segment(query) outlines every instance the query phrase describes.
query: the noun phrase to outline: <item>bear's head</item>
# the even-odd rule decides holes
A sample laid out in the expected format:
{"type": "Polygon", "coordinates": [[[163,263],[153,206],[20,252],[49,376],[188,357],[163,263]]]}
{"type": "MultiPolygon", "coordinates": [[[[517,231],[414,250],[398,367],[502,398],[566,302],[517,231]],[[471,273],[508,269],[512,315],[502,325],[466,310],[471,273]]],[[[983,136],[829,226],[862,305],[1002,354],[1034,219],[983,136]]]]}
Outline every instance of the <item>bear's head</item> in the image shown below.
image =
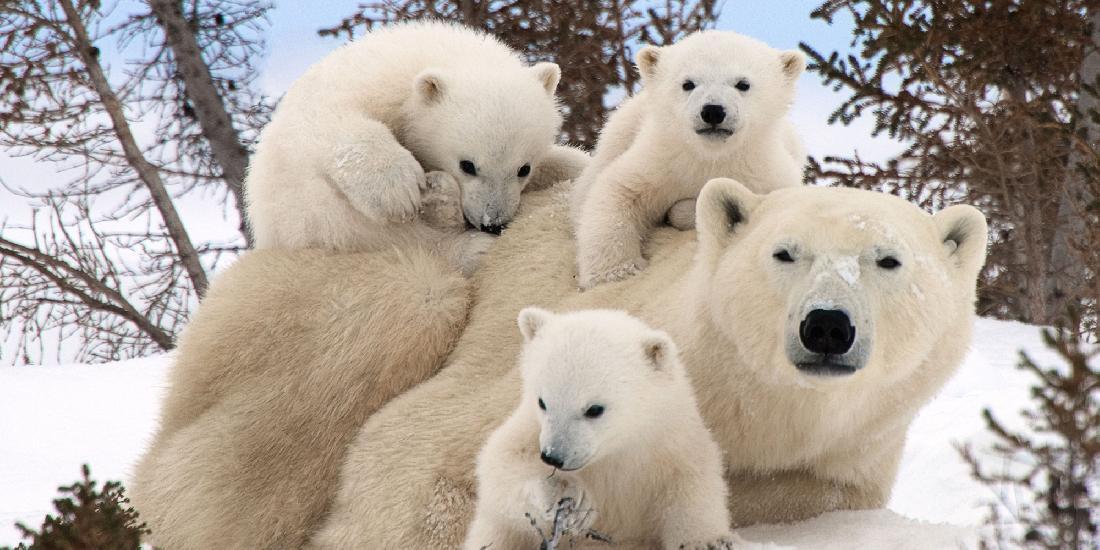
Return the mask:
{"type": "Polygon", "coordinates": [[[537,417],[540,427],[540,451],[543,462],[564,471],[573,471],[620,452],[644,438],[653,437],[673,407],[688,406],[670,390],[677,384],[687,385],[674,345],[669,336],[620,311],[590,310],[559,314],[529,306],[520,313],[518,322],[525,341],[520,361],[523,380],[522,406],[537,417]]]}
{"type": "Polygon", "coordinates": [[[805,68],[805,57],[800,51],[778,51],[759,41],[733,32],[712,30],[695,33],[672,45],[663,47],[645,46],[636,53],[636,61],[651,108],[650,115],[661,130],[706,154],[719,154],[735,150],[749,140],[753,134],[774,126],[786,113],[793,100],[796,81],[805,68]]]}
{"type": "Polygon", "coordinates": [[[736,351],[741,363],[768,383],[851,391],[854,385],[881,389],[914,376],[941,379],[947,376],[965,351],[974,312],[976,281],[985,259],[988,226],[982,213],[967,205],[950,206],[932,216],[900,198],[881,193],[845,188],[799,187],[757,195],[733,180],[721,178],[707,182],[697,202],[698,250],[693,273],[709,321],[736,351]]]}
{"type": "Polygon", "coordinates": [[[538,63],[533,66],[515,69],[481,67],[475,64],[456,67],[426,69],[415,78],[406,107],[407,128],[402,129],[406,145],[426,170],[445,171],[457,179],[462,191],[461,201],[465,217],[474,227],[495,232],[512,219],[518,207],[521,193],[542,158],[556,142],[561,123],[561,117],[554,94],[560,77],[560,68],[552,63],[538,63]]]}

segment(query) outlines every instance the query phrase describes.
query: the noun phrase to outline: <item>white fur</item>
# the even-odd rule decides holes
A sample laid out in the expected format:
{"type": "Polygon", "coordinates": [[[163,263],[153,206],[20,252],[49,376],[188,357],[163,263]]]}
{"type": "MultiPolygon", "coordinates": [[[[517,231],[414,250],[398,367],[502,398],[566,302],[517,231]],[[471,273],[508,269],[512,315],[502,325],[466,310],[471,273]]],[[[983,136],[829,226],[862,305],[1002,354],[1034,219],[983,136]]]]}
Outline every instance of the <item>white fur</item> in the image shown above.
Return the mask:
{"type": "Polygon", "coordinates": [[[720,451],[699,415],[693,392],[670,337],[622,311],[590,310],[558,315],[533,307],[522,311],[518,318],[525,341],[520,361],[523,381],[522,400],[512,415],[490,436],[477,461],[479,483],[477,510],[466,540],[466,548],[536,548],[540,539],[529,517],[543,533],[550,533],[560,500],[571,496],[577,508],[568,521],[569,535],[581,541],[589,529],[611,537],[620,548],[660,542],[664,548],[732,548],[735,539],[731,533],[720,451]],[[563,462],[559,470],[541,462],[540,452],[563,462]],[[597,405],[604,409],[598,418],[587,418],[584,412],[597,405]]]}
{"type": "Polygon", "coordinates": [[[491,36],[464,27],[438,22],[414,22],[381,28],[335,51],[313,66],[291,86],[261,136],[246,183],[250,221],[258,248],[325,248],[346,251],[375,250],[389,245],[439,241],[443,235],[417,220],[423,193],[430,192],[424,171],[441,171],[455,180],[461,211],[474,227],[505,225],[515,213],[524,186],[542,175],[560,179],[563,163],[578,171],[579,152],[554,146],[561,120],[553,94],[561,71],[551,62],[528,67],[519,55],[491,36]],[[474,162],[478,176],[470,176],[460,169],[462,159],[474,162]],[[523,165],[532,167],[528,177],[517,176],[523,165]]]}
{"type": "Polygon", "coordinates": [[[649,230],[668,216],[675,225],[691,227],[693,201],[706,181],[716,177],[733,177],[758,193],[799,185],[806,155],[785,116],[794,96],[795,84],[806,63],[800,51],[779,51],[753,39],[732,32],[705,31],[691,35],[671,46],[642,48],[636,58],[645,89],[623,103],[612,115],[603,131],[592,162],[577,181],[572,208],[577,231],[579,283],[584,288],[630,276],[647,265],[641,253],[641,242],[649,230]],[[704,135],[697,132],[709,127],[700,116],[704,105],[722,106],[726,117],[717,127],[730,135],[704,135]],[[669,211],[678,201],[691,200],[685,212],[669,211]],[[687,80],[695,86],[689,91],[682,89],[687,80]],[[738,83],[748,83],[748,90],[738,90],[738,83]]]}

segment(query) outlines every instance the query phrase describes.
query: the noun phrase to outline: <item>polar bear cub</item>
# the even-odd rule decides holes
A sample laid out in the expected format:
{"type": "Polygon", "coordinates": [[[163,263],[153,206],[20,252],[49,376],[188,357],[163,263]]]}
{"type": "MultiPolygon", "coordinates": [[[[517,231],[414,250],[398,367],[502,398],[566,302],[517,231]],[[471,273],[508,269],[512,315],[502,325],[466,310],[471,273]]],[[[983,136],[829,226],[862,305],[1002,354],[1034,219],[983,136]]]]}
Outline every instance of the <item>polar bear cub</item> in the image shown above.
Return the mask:
{"type": "Polygon", "coordinates": [[[680,228],[693,227],[695,199],[706,181],[718,177],[736,178],[757,194],[800,184],[806,155],[785,115],[794,97],[796,82],[806,64],[802,52],[776,50],[757,40],[729,31],[702,31],[666,47],[646,46],[638,51],[636,58],[644,89],[624,102],[611,116],[602,132],[593,160],[578,179],[573,195],[573,213],[577,233],[579,282],[582,289],[628,277],[647,265],[641,254],[641,242],[647,231],[667,217],[680,228]]]}
{"type": "MultiPolygon", "coordinates": [[[[555,63],[528,65],[518,54],[488,34],[457,25],[432,21],[398,24],[379,29],[340,48],[318,62],[291,86],[261,135],[246,183],[248,210],[257,248],[325,248],[343,251],[360,251],[437,238],[422,218],[421,208],[450,210],[454,215],[437,224],[453,234],[470,226],[497,235],[517,211],[521,191],[576,176],[587,162],[587,154],[556,145],[561,119],[554,93],[561,74],[555,63]],[[425,206],[424,194],[436,197],[425,206]]],[[[468,242],[491,237],[474,233],[466,236],[468,242]]]]}
{"type": "Polygon", "coordinates": [[[511,416],[490,436],[477,459],[478,497],[475,517],[466,537],[466,549],[538,548],[541,532],[549,538],[558,509],[570,503],[572,514],[558,523],[576,540],[598,533],[612,539],[618,546],[634,548],[658,543],[664,548],[731,549],[739,539],[731,533],[721,453],[698,413],[692,387],[669,336],[620,311],[590,310],[558,315],[530,306],[519,313],[518,323],[525,341],[519,364],[523,381],[522,400],[511,416]]]}

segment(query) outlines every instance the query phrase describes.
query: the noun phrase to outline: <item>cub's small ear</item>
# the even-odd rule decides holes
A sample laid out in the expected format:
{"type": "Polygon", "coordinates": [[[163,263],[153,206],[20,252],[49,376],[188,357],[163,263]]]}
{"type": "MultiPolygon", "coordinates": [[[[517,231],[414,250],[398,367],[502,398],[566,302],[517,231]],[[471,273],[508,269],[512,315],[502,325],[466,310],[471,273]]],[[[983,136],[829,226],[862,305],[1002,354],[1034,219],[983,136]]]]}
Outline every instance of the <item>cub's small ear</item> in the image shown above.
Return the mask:
{"type": "Polygon", "coordinates": [[[795,50],[787,50],[780,53],[781,70],[790,83],[797,79],[805,69],[806,65],[806,57],[801,51],[795,50]]]}
{"type": "Polygon", "coordinates": [[[643,353],[649,365],[657,371],[662,372],[666,372],[674,368],[677,360],[677,348],[669,336],[665,333],[661,331],[654,331],[642,339],[643,353]]]}
{"type": "Polygon", "coordinates": [[[420,99],[426,104],[433,104],[442,100],[446,93],[446,85],[444,75],[436,69],[429,68],[421,72],[414,80],[414,91],[420,99]]]}
{"type": "Polygon", "coordinates": [[[553,96],[555,92],[561,76],[561,70],[557,64],[549,62],[541,62],[532,66],[531,69],[534,73],[537,79],[549,95],[553,96]]]}
{"type": "Polygon", "coordinates": [[[648,45],[641,48],[637,53],[635,57],[635,62],[638,68],[640,74],[644,80],[651,80],[656,74],[658,60],[661,52],[661,48],[656,46],[648,45]]]}
{"type": "Polygon", "coordinates": [[[532,306],[523,309],[519,314],[517,320],[520,331],[523,336],[525,341],[531,341],[544,324],[555,316],[552,312],[536,307],[532,306]]]}
{"type": "Polygon", "coordinates": [[[763,197],[754,193],[737,181],[727,178],[716,178],[707,182],[701,191],[696,203],[696,227],[701,248],[713,252],[726,248],[749,220],[754,209],[759,205],[763,197]]]}
{"type": "Polygon", "coordinates": [[[985,263],[988,238],[988,228],[985,216],[977,209],[968,205],[955,205],[944,209],[934,215],[933,219],[937,226],[941,241],[957,267],[964,270],[968,276],[976,277],[985,263]]]}

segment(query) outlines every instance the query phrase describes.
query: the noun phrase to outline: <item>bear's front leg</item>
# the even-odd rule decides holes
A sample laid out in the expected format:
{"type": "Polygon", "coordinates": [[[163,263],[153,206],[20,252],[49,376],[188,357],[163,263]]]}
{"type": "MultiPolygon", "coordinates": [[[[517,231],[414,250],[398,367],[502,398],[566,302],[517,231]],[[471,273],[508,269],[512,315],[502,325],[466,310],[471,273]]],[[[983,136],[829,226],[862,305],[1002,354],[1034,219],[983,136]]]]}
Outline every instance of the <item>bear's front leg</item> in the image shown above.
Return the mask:
{"type": "Polygon", "coordinates": [[[421,192],[426,186],[425,174],[419,163],[410,152],[401,145],[386,126],[375,120],[366,120],[363,127],[357,129],[354,141],[334,146],[330,160],[324,168],[325,176],[348,200],[357,210],[373,221],[405,223],[416,219],[421,203],[421,192]]]}
{"type": "Polygon", "coordinates": [[[643,175],[620,169],[624,163],[617,161],[597,177],[584,202],[577,224],[577,256],[578,282],[581,289],[588,289],[603,283],[626,279],[645,269],[647,262],[642,255],[642,241],[646,233],[656,225],[669,207],[662,192],[643,175]]]}
{"type": "Polygon", "coordinates": [[[744,543],[739,537],[732,533],[727,506],[727,493],[720,460],[715,451],[712,456],[699,456],[698,462],[685,471],[670,485],[670,494],[666,496],[663,508],[666,512],[661,534],[663,547],[668,550],[729,550],[742,547],[744,543]]]}
{"type": "Polygon", "coordinates": [[[710,540],[684,543],[676,547],[669,547],[681,550],[734,550],[746,548],[750,545],[743,539],[735,534],[730,534],[710,540]]]}
{"type": "Polygon", "coordinates": [[[728,479],[730,491],[729,506],[732,523],[736,528],[762,523],[777,523],[798,521],[814,517],[826,512],[840,510],[874,509],[883,507],[888,499],[893,478],[893,470],[885,469],[882,483],[865,486],[857,486],[821,478],[805,471],[775,471],[760,475],[733,471],[728,479]]]}

